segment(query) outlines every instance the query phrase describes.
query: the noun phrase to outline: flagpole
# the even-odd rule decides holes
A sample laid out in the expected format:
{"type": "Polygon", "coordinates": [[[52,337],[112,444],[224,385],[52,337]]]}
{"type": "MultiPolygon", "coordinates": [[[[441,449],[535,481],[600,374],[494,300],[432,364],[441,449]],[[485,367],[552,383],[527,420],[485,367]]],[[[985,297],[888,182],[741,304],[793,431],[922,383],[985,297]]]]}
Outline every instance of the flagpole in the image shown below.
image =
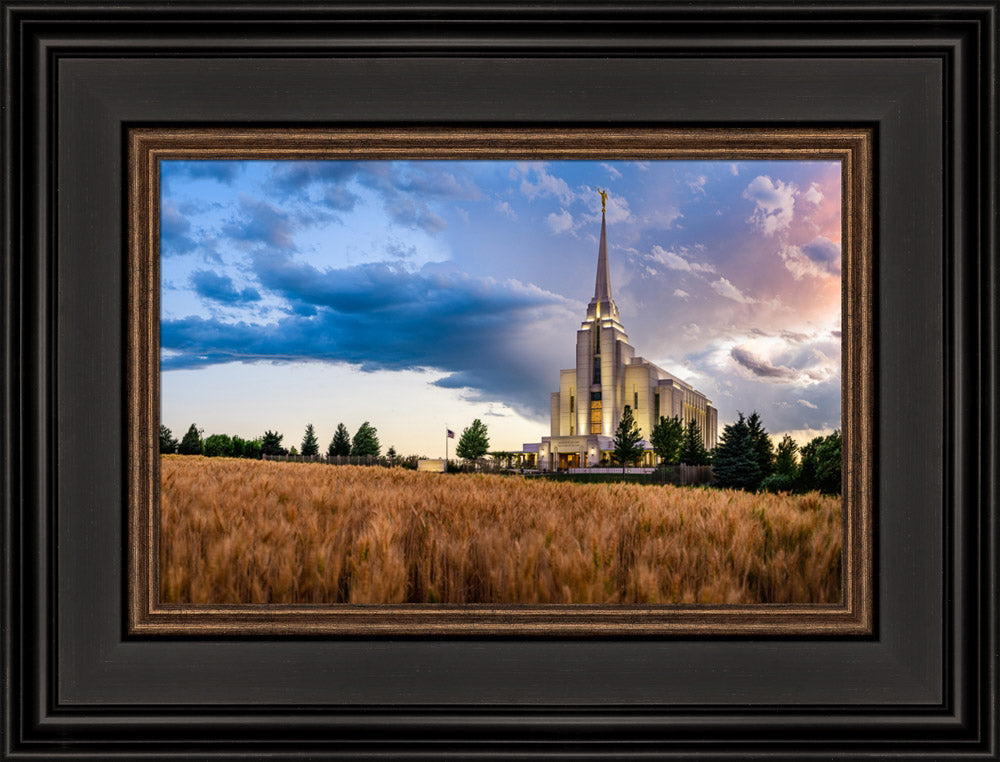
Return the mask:
{"type": "Polygon", "coordinates": [[[444,472],[447,473],[448,463],[448,444],[449,434],[450,430],[446,423],[446,449],[445,456],[444,472]]]}

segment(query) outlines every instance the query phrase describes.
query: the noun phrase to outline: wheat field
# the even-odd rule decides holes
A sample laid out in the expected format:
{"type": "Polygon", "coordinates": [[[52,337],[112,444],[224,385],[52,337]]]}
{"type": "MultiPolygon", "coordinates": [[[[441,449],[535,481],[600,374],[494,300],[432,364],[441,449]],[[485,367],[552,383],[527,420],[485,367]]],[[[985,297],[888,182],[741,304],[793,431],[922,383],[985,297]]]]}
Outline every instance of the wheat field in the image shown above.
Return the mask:
{"type": "Polygon", "coordinates": [[[171,455],[161,458],[160,589],[165,603],[373,603],[658,604],[837,603],[841,598],[841,506],[839,498],[818,495],[755,495],[734,491],[628,484],[580,484],[491,475],[446,475],[373,467],[335,466],[171,455]]]}

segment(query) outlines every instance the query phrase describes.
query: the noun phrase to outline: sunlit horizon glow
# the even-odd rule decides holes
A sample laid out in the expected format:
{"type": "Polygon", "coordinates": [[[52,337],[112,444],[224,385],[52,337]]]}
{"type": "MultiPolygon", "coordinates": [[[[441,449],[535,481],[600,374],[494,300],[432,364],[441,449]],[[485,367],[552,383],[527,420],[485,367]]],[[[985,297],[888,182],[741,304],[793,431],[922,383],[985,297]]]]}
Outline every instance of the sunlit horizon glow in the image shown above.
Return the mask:
{"type": "Polygon", "coordinates": [[[841,251],[840,164],[835,162],[729,161],[611,162],[515,162],[477,161],[363,162],[165,161],[161,163],[161,419],[179,439],[193,421],[207,435],[222,432],[252,438],[274,429],[285,435],[283,445],[299,447],[307,423],[314,424],[323,452],[341,421],[353,433],[366,420],[377,428],[383,451],[443,457],[446,427],[459,433],[477,417],[489,426],[491,450],[514,450],[549,433],[549,394],[558,388],[558,370],[575,366],[575,338],[593,291],[602,203],[593,186],[608,188],[607,223],[612,293],[636,353],[680,376],[705,393],[719,410],[719,428],[756,409],[774,437],[789,433],[801,443],[841,426],[841,251]]]}

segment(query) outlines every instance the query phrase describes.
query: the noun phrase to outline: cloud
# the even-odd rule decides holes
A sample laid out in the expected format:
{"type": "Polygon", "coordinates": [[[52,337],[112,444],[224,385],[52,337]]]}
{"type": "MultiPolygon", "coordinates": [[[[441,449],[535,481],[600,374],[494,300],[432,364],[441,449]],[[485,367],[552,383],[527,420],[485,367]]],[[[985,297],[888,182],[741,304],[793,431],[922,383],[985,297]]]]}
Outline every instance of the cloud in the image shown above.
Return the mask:
{"type": "Polygon", "coordinates": [[[800,399],[796,402],[803,406],[814,410],[818,409],[818,406],[807,400],[800,399]]]}
{"type": "Polygon", "coordinates": [[[181,212],[175,203],[166,198],[161,202],[160,223],[160,249],[163,256],[179,255],[188,253],[196,249],[199,244],[189,235],[191,231],[191,223],[181,212]]]}
{"type": "Polygon", "coordinates": [[[687,299],[690,295],[689,293],[681,289],[674,289],[673,295],[678,298],[687,299]]]}
{"type": "Polygon", "coordinates": [[[574,222],[572,215],[566,209],[560,209],[560,213],[550,213],[546,218],[546,222],[552,232],[557,234],[571,230],[574,222]]]}
{"type": "Polygon", "coordinates": [[[731,300],[744,304],[750,304],[757,301],[749,297],[744,294],[726,278],[722,277],[712,283],[711,288],[719,295],[731,300]]]}
{"type": "Polygon", "coordinates": [[[620,170],[619,170],[614,166],[610,164],[606,163],[601,163],[601,167],[605,169],[608,173],[611,179],[614,180],[620,179],[623,176],[620,170]]]}
{"type": "Polygon", "coordinates": [[[231,185],[241,174],[243,170],[243,163],[238,161],[218,160],[165,160],[160,163],[161,185],[168,185],[174,180],[187,178],[197,180],[201,179],[212,180],[225,185],[231,185]]]}
{"type": "Polygon", "coordinates": [[[839,277],[841,273],[841,250],[838,244],[823,236],[818,236],[809,243],[800,247],[792,245],[785,246],[778,251],[787,270],[798,280],[806,276],[817,277],[832,276],[839,277]]]}
{"type": "MultiPolygon", "coordinates": [[[[279,250],[253,255],[253,270],[264,287],[287,300],[287,315],[265,325],[193,316],[162,322],[163,369],[194,368],[235,361],[252,362],[322,361],[351,363],[364,371],[434,368],[448,374],[435,383],[445,388],[468,388],[477,399],[500,400],[536,415],[547,415],[548,397],[536,392],[555,383],[547,363],[552,351],[536,327],[541,324],[558,324],[580,309],[559,296],[513,280],[501,281],[458,273],[412,272],[383,263],[324,270],[296,261],[279,250]]],[[[218,274],[199,275],[200,289],[230,299],[236,289],[218,274]]]]}
{"type": "Polygon", "coordinates": [[[208,270],[199,270],[192,273],[190,278],[191,286],[198,295],[206,299],[224,303],[233,304],[260,301],[261,297],[258,291],[251,287],[238,291],[230,277],[208,270]]]}
{"type": "Polygon", "coordinates": [[[755,203],[756,208],[748,221],[757,229],[768,237],[789,228],[794,218],[794,208],[796,188],[792,183],[786,184],[779,180],[775,182],[770,177],[761,175],[756,177],[747,187],[743,194],[744,198],[751,200],[755,203]]]}
{"type": "Polygon", "coordinates": [[[547,164],[543,162],[521,162],[516,165],[516,169],[521,175],[520,192],[527,198],[533,201],[537,198],[555,197],[562,205],[567,206],[578,199],[577,195],[563,179],[549,173],[547,169],[547,164]]]}
{"type": "Polygon", "coordinates": [[[500,201],[495,204],[494,209],[512,220],[517,220],[517,216],[509,202],[505,201],[500,201]]]}
{"type": "Polygon", "coordinates": [[[802,198],[810,204],[817,205],[824,199],[824,195],[818,184],[814,182],[810,186],[806,193],[802,195],[802,198]]]}
{"type": "Polygon", "coordinates": [[[295,248],[292,236],[295,225],[291,214],[265,201],[242,195],[239,201],[239,214],[223,226],[223,233],[233,240],[253,245],[266,245],[277,248],[291,250],[295,248]]]}
{"type": "Polygon", "coordinates": [[[686,183],[693,192],[705,195],[706,193],[705,186],[707,182],[707,177],[704,175],[700,175],[691,179],[690,176],[686,181],[686,183]]]}
{"type": "Polygon", "coordinates": [[[732,347],[730,354],[733,359],[756,376],[774,379],[779,379],[791,381],[796,379],[799,375],[794,369],[783,366],[775,366],[767,360],[759,357],[741,347],[732,347]]]}
{"type": "Polygon", "coordinates": [[[731,163],[728,165],[731,175],[735,176],[739,176],[739,167],[737,163],[731,163]]]}
{"type": "Polygon", "coordinates": [[[669,251],[658,245],[653,245],[649,258],[671,269],[685,272],[698,273],[708,273],[715,272],[714,268],[710,265],[689,260],[676,251],[669,251]]]}

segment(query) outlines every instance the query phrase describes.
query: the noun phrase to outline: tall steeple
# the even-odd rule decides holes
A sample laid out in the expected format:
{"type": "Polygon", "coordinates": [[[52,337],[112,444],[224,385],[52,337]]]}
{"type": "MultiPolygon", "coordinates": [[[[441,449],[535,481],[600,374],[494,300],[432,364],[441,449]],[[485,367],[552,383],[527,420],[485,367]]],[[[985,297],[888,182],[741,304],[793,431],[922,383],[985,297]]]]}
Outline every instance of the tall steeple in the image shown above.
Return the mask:
{"type": "Polygon", "coordinates": [[[610,274],[606,235],[606,217],[605,212],[602,208],[602,218],[594,296],[589,305],[587,315],[588,320],[602,318],[611,318],[617,321],[619,316],[618,309],[611,296],[610,283],[610,274]]]}

